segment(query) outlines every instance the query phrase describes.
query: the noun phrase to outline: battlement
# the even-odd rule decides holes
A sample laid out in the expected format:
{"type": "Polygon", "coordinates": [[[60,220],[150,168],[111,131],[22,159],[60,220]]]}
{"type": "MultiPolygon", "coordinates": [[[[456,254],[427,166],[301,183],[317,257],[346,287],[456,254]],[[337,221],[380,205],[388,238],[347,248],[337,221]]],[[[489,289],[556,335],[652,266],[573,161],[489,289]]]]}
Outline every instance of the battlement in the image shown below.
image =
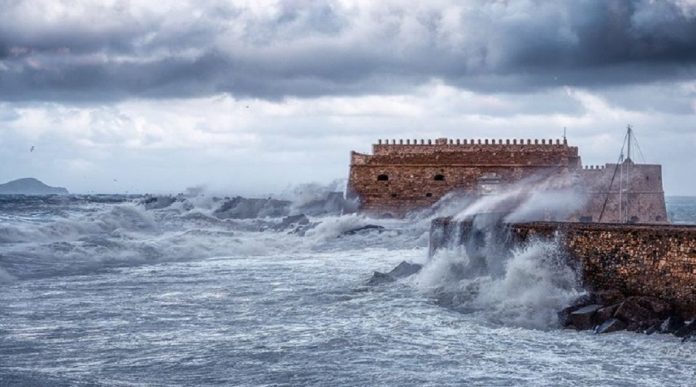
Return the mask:
{"type": "MultiPolygon", "coordinates": [[[[377,145],[476,145],[524,145],[526,140],[526,145],[536,145],[540,144],[545,145],[554,145],[554,139],[489,139],[450,139],[442,137],[444,138],[430,139],[390,139],[378,139],[377,145]]],[[[555,139],[555,145],[567,145],[567,139],[555,139]]]]}
{"type": "Polygon", "coordinates": [[[470,139],[452,139],[443,137],[435,139],[379,139],[376,144],[373,144],[373,154],[375,155],[444,152],[483,151],[488,150],[492,151],[503,149],[514,151],[557,151],[561,149],[578,149],[574,147],[568,147],[566,139],[490,139],[486,138],[470,139]]]}

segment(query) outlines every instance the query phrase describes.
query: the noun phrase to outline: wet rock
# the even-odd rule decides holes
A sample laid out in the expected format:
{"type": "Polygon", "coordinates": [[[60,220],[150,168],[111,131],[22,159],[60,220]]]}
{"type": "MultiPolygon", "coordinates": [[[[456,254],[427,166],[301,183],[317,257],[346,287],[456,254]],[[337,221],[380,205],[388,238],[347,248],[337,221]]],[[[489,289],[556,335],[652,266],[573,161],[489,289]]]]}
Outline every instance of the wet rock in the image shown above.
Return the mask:
{"type": "Polygon", "coordinates": [[[595,317],[595,322],[600,323],[610,320],[614,315],[620,304],[615,304],[607,306],[601,308],[597,310],[595,317]]]}
{"type": "Polygon", "coordinates": [[[371,286],[382,285],[380,284],[390,283],[396,281],[396,279],[390,275],[382,272],[375,271],[370,279],[367,283],[367,285],[371,286]]]}
{"type": "Polygon", "coordinates": [[[343,232],[338,236],[348,236],[358,234],[362,234],[371,232],[376,231],[380,233],[384,231],[386,229],[382,226],[376,225],[366,225],[364,226],[363,226],[352,229],[343,232]]]}
{"type": "Polygon", "coordinates": [[[412,275],[418,273],[422,269],[422,265],[409,263],[403,260],[401,263],[387,274],[395,278],[404,278],[412,275]]]}
{"type": "Polygon", "coordinates": [[[646,330],[645,329],[645,334],[647,335],[651,335],[656,332],[660,332],[660,324],[654,324],[646,330]]]}
{"type": "Polygon", "coordinates": [[[622,330],[626,328],[626,324],[622,321],[618,319],[614,318],[610,318],[601,324],[596,327],[594,332],[597,334],[601,334],[613,332],[622,330]]]}
{"type": "Polygon", "coordinates": [[[659,331],[662,333],[674,333],[683,327],[685,323],[683,319],[679,315],[675,315],[669,317],[662,322],[659,326],[659,331]]]}
{"type": "Polygon", "coordinates": [[[571,305],[565,308],[558,312],[558,316],[559,324],[563,327],[567,328],[578,329],[577,327],[573,325],[570,319],[570,314],[575,311],[583,307],[593,303],[593,297],[589,294],[584,294],[574,300],[571,305]]]}
{"type": "Polygon", "coordinates": [[[679,329],[674,332],[674,335],[678,337],[686,337],[693,336],[696,332],[696,320],[694,320],[687,324],[686,324],[679,329]]]}
{"type": "MultiPolygon", "coordinates": [[[[559,324],[563,327],[567,328],[571,328],[571,323],[569,318],[570,314],[571,313],[577,309],[576,307],[572,306],[565,308],[559,312],[558,313],[558,318],[559,324]]],[[[573,329],[577,329],[576,327],[572,326],[573,329]]]]}
{"type": "Polygon", "coordinates": [[[627,329],[632,330],[636,330],[638,327],[638,322],[649,320],[656,317],[652,311],[640,305],[637,301],[636,297],[629,297],[620,304],[615,313],[614,317],[618,318],[628,323],[627,329]]]}
{"type": "Polygon", "coordinates": [[[664,318],[668,316],[671,312],[672,308],[670,304],[657,298],[653,297],[640,296],[638,297],[630,297],[630,299],[634,300],[640,305],[652,312],[656,316],[660,318],[664,318]]]}
{"type": "Polygon", "coordinates": [[[640,326],[639,322],[631,321],[626,324],[626,328],[624,328],[628,331],[636,332],[639,331],[640,327],[640,326]]]}
{"type": "Polygon", "coordinates": [[[596,292],[592,294],[593,303],[604,305],[610,305],[617,304],[623,301],[625,297],[622,292],[615,289],[607,289],[609,290],[604,290],[596,292]]]}
{"type": "Polygon", "coordinates": [[[575,299],[570,305],[571,309],[573,307],[576,309],[578,309],[585,306],[596,303],[594,300],[594,296],[590,294],[584,294],[575,299]]]}
{"type": "Polygon", "coordinates": [[[647,333],[649,331],[653,332],[657,330],[660,325],[662,321],[663,320],[657,319],[652,319],[644,321],[638,322],[638,327],[635,331],[647,333]]]}
{"type": "Polygon", "coordinates": [[[569,319],[570,323],[580,330],[591,329],[594,325],[594,314],[603,306],[596,304],[592,304],[580,308],[574,311],[569,314],[569,319]]]}
{"type": "Polygon", "coordinates": [[[586,300],[583,300],[577,304],[574,303],[570,306],[565,308],[558,313],[558,318],[560,325],[567,328],[579,329],[573,325],[570,319],[570,314],[583,307],[588,305],[584,304],[584,302],[586,300]]]}
{"type": "Polygon", "coordinates": [[[418,264],[414,264],[404,261],[403,261],[388,273],[384,273],[376,271],[366,285],[378,285],[386,283],[394,282],[398,279],[407,277],[417,273],[422,269],[422,265],[418,264]]]}

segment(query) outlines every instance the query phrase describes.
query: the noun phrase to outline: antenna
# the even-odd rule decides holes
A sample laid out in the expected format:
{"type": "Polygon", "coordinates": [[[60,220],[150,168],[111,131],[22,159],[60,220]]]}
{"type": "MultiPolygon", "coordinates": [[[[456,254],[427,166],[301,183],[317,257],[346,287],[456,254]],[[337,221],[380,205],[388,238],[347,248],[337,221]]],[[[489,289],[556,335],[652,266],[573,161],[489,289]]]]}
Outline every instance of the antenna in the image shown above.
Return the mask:
{"type": "Polygon", "coordinates": [[[563,127],[563,139],[565,143],[566,140],[566,127],[563,127]]]}
{"type": "Polygon", "coordinates": [[[627,136],[626,134],[628,147],[627,151],[628,155],[627,156],[627,160],[631,160],[631,145],[632,129],[630,124],[628,124],[627,127],[627,136]]]}

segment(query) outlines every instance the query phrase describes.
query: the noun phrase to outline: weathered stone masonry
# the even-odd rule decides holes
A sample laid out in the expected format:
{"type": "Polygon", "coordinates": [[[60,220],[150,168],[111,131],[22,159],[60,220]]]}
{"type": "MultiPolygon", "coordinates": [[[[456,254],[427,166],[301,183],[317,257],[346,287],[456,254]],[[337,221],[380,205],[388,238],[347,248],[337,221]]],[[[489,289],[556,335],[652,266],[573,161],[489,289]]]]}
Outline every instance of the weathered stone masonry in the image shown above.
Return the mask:
{"type": "MultiPolygon", "coordinates": [[[[508,244],[521,244],[535,237],[554,238],[558,235],[561,247],[573,265],[578,265],[584,286],[591,291],[616,289],[627,295],[637,295],[657,297],[671,303],[687,318],[696,316],[696,226],[577,223],[537,222],[505,225],[508,244]]],[[[471,226],[458,224],[447,218],[434,220],[431,230],[431,251],[448,244],[465,240],[466,236],[460,235],[472,232],[471,226]]]]}
{"type": "Polygon", "coordinates": [[[498,185],[512,183],[531,176],[559,173],[581,169],[577,147],[568,146],[565,140],[491,140],[457,140],[442,138],[434,141],[430,140],[393,140],[390,145],[387,140],[373,145],[373,155],[368,155],[352,152],[348,191],[350,195],[360,197],[361,209],[370,212],[400,215],[410,210],[431,205],[449,192],[456,190],[478,194],[498,185]]]}

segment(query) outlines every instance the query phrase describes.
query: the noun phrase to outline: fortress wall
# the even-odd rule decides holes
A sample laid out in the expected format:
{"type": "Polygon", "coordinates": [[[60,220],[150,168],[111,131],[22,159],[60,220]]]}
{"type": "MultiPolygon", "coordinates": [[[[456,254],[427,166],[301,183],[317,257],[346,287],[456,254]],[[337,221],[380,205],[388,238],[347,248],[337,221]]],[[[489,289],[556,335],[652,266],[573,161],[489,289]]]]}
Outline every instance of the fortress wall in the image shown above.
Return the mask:
{"type": "MultiPolygon", "coordinates": [[[[511,235],[507,240],[512,246],[521,244],[536,238],[547,238],[552,239],[558,235],[561,249],[567,254],[569,265],[578,266],[584,288],[594,291],[616,289],[628,296],[641,295],[657,297],[671,303],[687,317],[696,316],[696,226],[644,225],[537,222],[499,226],[511,235]]],[[[452,222],[446,218],[434,220],[431,227],[431,252],[449,244],[467,240],[462,234],[470,233],[473,228],[452,222]]]]}
{"type": "Polygon", "coordinates": [[[486,184],[510,184],[531,176],[559,173],[577,169],[580,165],[577,148],[568,146],[559,140],[552,144],[552,140],[528,140],[529,144],[518,144],[516,140],[497,140],[496,144],[468,140],[465,145],[462,139],[458,145],[455,140],[438,139],[430,144],[406,144],[407,140],[399,140],[402,144],[374,144],[374,156],[352,153],[348,192],[361,199],[361,208],[369,212],[388,213],[399,215],[416,208],[431,205],[449,192],[460,191],[477,194],[484,179],[486,184]]]}
{"type": "Polygon", "coordinates": [[[395,165],[365,165],[351,167],[350,187],[357,187],[357,193],[361,199],[361,208],[369,212],[391,213],[395,215],[399,215],[415,208],[431,205],[448,193],[454,191],[479,194],[482,186],[482,176],[495,176],[494,181],[499,181],[501,185],[515,182],[533,176],[551,175],[562,171],[559,167],[546,168],[535,166],[480,166],[476,167],[456,166],[443,166],[431,165],[427,166],[395,165]],[[388,176],[388,180],[378,180],[380,175],[388,176]],[[442,176],[442,180],[435,180],[438,175],[442,176]]]}
{"type": "Polygon", "coordinates": [[[668,220],[662,185],[661,165],[635,164],[629,162],[622,168],[617,168],[617,164],[607,164],[601,169],[585,169],[581,170],[582,177],[588,189],[588,202],[581,216],[587,221],[600,221],[600,215],[604,206],[604,212],[601,218],[601,222],[630,223],[667,223],[668,220]],[[614,175],[614,183],[610,182],[614,175]],[[619,178],[623,173],[623,179],[619,178]]]}

